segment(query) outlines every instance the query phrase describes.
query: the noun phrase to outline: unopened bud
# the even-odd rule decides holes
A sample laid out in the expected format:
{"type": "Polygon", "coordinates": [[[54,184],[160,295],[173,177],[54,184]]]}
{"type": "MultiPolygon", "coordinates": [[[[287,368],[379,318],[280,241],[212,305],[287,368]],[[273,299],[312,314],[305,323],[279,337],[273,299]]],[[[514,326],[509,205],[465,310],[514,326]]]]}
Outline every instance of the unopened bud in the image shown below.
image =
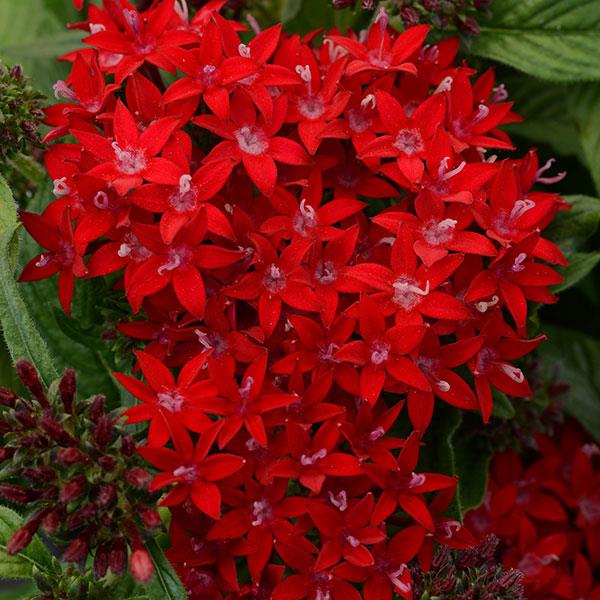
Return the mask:
{"type": "Polygon", "coordinates": [[[413,8],[408,6],[401,9],[400,15],[402,20],[406,26],[417,25],[420,21],[420,16],[418,12],[413,8]]]}
{"type": "Polygon", "coordinates": [[[23,504],[31,502],[39,497],[39,493],[35,492],[32,490],[28,490],[12,484],[0,484],[0,496],[12,502],[23,504]]]}
{"type": "Polygon", "coordinates": [[[43,430],[47,433],[49,437],[62,446],[74,446],[78,444],[78,441],[73,438],[63,427],[60,423],[53,418],[48,412],[45,412],[40,419],[39,423],[43,430]]]}
{"type": "Polygon", "coordinates": [[[42,407],[47,408],[49,407],[48,401],[37,372],[33,364],[26,360],[22,359],[15,364],[17,375],[25,387],[27,387],[33,396],[39,403],[42,407]]]}
{"type": "Polygon", "coordinates": [[[147,489],[149,485],[152,478],[145,469],[139,467],[131,469],[126,473],[125,478],[130,485],[134,487],[142,490],[147,489]]]}
{"type": "Polygon", "coordinates": [[[94,561],[94,575],[96,579],[100,579],[104,577],[108,571],[109,563],[109,549],[107,545],[101,545],[97,550],[95,554],[94,561]]]}
{"type": "Polygon", "coordinates": [[[47,483],[52,481],[56,478],[56,474],[55,470],[49,467],[30,467],[23,469],[22,474],[24,477],[34,482],[47,483]]]}
{"type": "Polygon", "coordinates": [[[161,524],[161,520],[160,516],[156,510],[152,509],[147,509],[141,513],[141,517],[144,524],[148,529],[153,529],[157,527],[161,524]]]}
{"type": "Polygon", "coordinates": [[[127,548],[125,542],[122,538],[119,538],[113,543],[109,553],[109,566],[111,571],[115,576],[119,576],[123,574],[125,570],[127,558],[127,548]]]}
{"type": "Polygon", "coordinates": [[[154,574],[154,567],[149,554],[145,548],[138,548],[131,553],[130,564],[130,568],[133,578],[140,583],[145,584],[151,580],[154,574]]]}
{"type": "Polygon", "coordinates": [[[62,448],[58,450],[57,455],[57,460],[63,465],[67,466],[72,465],[78,463],[84,463],[88,462],[88,457],[82,452],[79,449],[72,447],[68,448],[62,448]]]}
{"type": "Polygon", "coordinates": [[[100,394],[94,398],[89,409],[89,417],[95,424],[105,413],[105,405],[106,399],[104,395],[100,394]]]}
{"type": "Polygon", "coordinates": [[[61,514],[57,511],[52,511],[43,518],[42,525],[43,529],[49,534],[55,533],[58,529],[60,525],[61,521],[61,514]]]}
{"type": "Polygon", "coordinates": [[[65,412],[68,414],[73,414],[73,405],[76,389],[76,375],[74,369],[66,369],[64,374],[59,384],[59,392],[65,412]]]}
{"type": "Polygon", "coordinates": [[[107,446],[113,438],[114,428],[114,420],[108,415],[103,415],[96,421],[96,427],[94,431],[94,439],[99,447],[103,448],[107,446]]]}
{"type": "Polygon", "coordinates": [[[100,456],[97,460],[97,464],[104,470],[102,471],[108,472],[112,471],[116,466],[116,460],[112,456],[108,455],[103,455],[105,456],[100,456]]]}
{"type": "Polygon", "coordinates": [[[9,555],[14,555],[20,552],[27,547],[32,540],[33,536],[27,527],[22,527],[16,531],[8,542],[6,546],[6,550],[9,555]]]}
{"type": "Polygon", "coordinates": [[[132,437],[128,435],[123,435],[121,442],[121,451],[122,455],[127,456],[133,456],[136,451],[136,444],[132,437]]]}
{"type": "Polygon", "coordinates": [[[17,449],[9,447],[4,447],[6,448],[0,448],[0,463],[1,463],[13,457],[17,449]]]}
{"type": "Polygon", "coordinates": [[[117,489],[115,484],[111,483],[106,485],[101,488],[97,498],[96,502],[100,507],[104,508],[108,508],[112,506],[116,503],[117,499],[117,489]]]}
{"type": "Polygon", "coordinates": [[[13,408],[15,407],[16,402],[18,395],[12,391],[6,388],[0,387],[0,405],[7,406],[13,408]]]}
{"type": "Polygon", "coordinates": [[[66,504],[73,501],[82,496],[87,483],[84,475],[77,475],[70,481],[65,484],[61,490],[59,496],[60,501],[66,504]]]}
{"type": "Polygon", "coordinates": [[[88,552],[89,545],[88,540],[86,535],[76,539],[72,542],[68,546],[63,554],[63,559],[67,562],[78,562],[84,559],[88,552]]]}

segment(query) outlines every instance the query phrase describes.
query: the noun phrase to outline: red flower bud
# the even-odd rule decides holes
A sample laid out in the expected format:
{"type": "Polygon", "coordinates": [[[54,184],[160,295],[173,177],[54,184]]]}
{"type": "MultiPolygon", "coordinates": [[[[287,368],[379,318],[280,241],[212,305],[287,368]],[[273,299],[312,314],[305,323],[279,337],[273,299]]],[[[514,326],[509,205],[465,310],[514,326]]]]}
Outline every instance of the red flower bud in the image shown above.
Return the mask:
{"type": "Polygon", "coordinates": [[[89,409],[89,417],[93,422],[97,422],[105,413],[105,403],[106,399],[105,396],[100,394],[95,397],[89,409]]]}
{"type": "Polygon", "coordinates": [[[161,519],[159,514],[156,510],[152,509],[147,509],[140,514],[141,518],[145,526],[149,529],[153,529],[157,527],[161,524],[161,519]]]}
{"type": "Polygon", "coordinates": [[[130,560],[130,569],[134,579],[139,582],[144,584],[149,582],[152,578],[154,574],[154,567],[149,554],[144,547],[136,549],[131,555],[130,560]]]}
{"type": "Polygon", "coordinates": [[[136,444],[132,437],[128,435],[123,435],[121,442],[121,453],[125,456],[132,456],[136,451],[136,444]]]}
{"type": "Polygon", "coordinates": [[[32,395],[39,403],[43,408],[48,408],[49,404],[35,367],[28,360],[21,359],[15,364],[17,375],[24,386],[28,388],[32,395]]]}
{"type": "Polygon", "coordinates": [[[0,496],[10,501],[18,503],[25,504],[34,500],[40,495],[32,490],[24,489],[18,486],[10,484],[0,484],[0,496]]]}
{"type": "Polygon", "coordinates": [[[116,465],[116,461],[113,457],[109,455],[104,455],[106,456],[101,456],[97,459],[97,463],[104,471],[109,472],[114,469],[116,465]]]}
{"type": "Polygon", "coordinates": [[[111,483],[106,485],[101,488],[96,501],[99,507],[106,508],[113,506],[117,500],[117,489],[115,484],[111,483]]]}
{"type": "Polygon", "coordinates": [[[114,429],[113,427],[114,423],[113,419],[107,415],[103,415],[98,419],[94,433],[94,439],[99,447],[103,448],[107,446],[113,437],[114,429]]]}
{"type": "Polygon", "coordinates": [[[84,454],[77,448],[69,447],[71,448],[62,448],[58,450],[57,455],[57,460],[62,464],[66,466],[78,463],[84,463],[88,462],[88,457],[84,454]]]}
{"type": "Polygon", "coordinates": [[[68,503],[80,497],[83,493],[87,482],[85,476],[81,475],[78,475],[64,485],[59,494],[59,498],[62,503],[68,503]]]}
{"type": "Polygon", "coordinates": [[[65,446],[74,446],[78,444],[78,441],[73,438],[48,412],[45,412],[40,419],[39,423],[42,428],[48,435],[48,436],[59,444],[65,446]]]}
{"type": "Polygon", "coordinates": [[[20,552],[27,547],[32,540],[33,535],[26,526],[24,526],[17,530],[10,539],[7,544],[6,550],[9,555],[14,555],[20,552]]]}
{"type": "Polygon", "coordinates": [[[61,514],[56,510],[47,514],[44,518],[42,522],[42,526],[48,534],[52,534],[57,531],[60,525],[61,521],[61,514]]]}
{"type": "Polygon", "coordinates": [[[149,485],[152,478],[145,469],[138,467],[129,470],[125,475],[126,481],[132,486],[139,489],[143,490],[147,489],[149,485]]]}
{"type": "Polygon", "coordinates": [[[59,392],[65,412],[69,414],[73,414],[73,405],[76,389],[76,375],[74,369],[66,369],[64,374],[59,384],[59,392]]]}
{"type": "Polygon", "coordinates": [[[31,467],[25,468],[22,472],[23,476],[31,481],[45,483],[52,481],[56,478],[56,474],[55,470],[49,467],[31,467]]]}
{"type": "Polygon", "coordinates": [[[109,549],[107,545],[101,545],[97,550],[94,559],[94,575],[96,579],[101,579],[106,575],[109,565],[109,549]]]}
{"type": "Polygon", "coordinates": [[[16,451],[16,449],[14,448],[7,447],[3,448],[0,448],[0,463],[1,463],[13,457],[16,451]]]}
{"type": "Polygon", "coordinates": [[[6,406],[14,408],[18,395],[6,388],[0,387],[0,405],[6,406]]]}
{"type": "Polygon", "coordinates": [[[87,535],[76,539],[72,542],[68,546],[63,554],[63,559],[67,562],[78,562],[82,560],[87,555],[89,547],[88,537],[87,535]]]}
{"type": "Polygon", "coordinates": [[[112,545],[109,554],[109,566],[112,572],[115,576],[119,576],[123,574],[125,570],[127,557],[127,550],[125,542],[122,538],[118,538],[112,545]]]}

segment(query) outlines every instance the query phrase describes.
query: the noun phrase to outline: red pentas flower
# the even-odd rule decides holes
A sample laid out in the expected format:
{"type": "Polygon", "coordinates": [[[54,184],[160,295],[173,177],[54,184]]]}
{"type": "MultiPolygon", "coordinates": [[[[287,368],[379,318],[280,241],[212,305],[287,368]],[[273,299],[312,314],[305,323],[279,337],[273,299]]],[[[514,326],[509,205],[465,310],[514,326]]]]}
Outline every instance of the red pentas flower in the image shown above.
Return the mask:
{"type": "MultiPolygon", "coordinates": [[[[24,268],[22,281],[59,274],[59,299],[68,312],[75,279],[105,277],[115,299],[123,299],[131,309],[112,329],[140,347],[134,374],[116,374],[121,384],[141,402],[124,413],[129,422],[148,425],[142,455],[160,471],[152,485],[172,511],[170,558],[192,598],[368,599],[412,596],[410,560],[431,561],[434,544],[461,548],[470,541],[465,528],[445,515],[457,481],[441,473],[421,473],[417,459],[425,431],[435,417],[435,397],[460,410],[479,411],[486,423],[492,413],[494,388],[517,398],[532,395],[518,360],[544,339],[527,337],[528,302],[555,302],[549,287],[561,281],[551,265],[564,265],[564,256],[543,233],[565,201],[540,187],[557,181],[532,151],[522,158],[488,156],[488,148],[511,149],[511,141],[498,127],[518,119],[490,70],[478,79],[466,63],[455,64],[456,39],[424,46],[428,27],[410,27],[400,35],[391,29],[384,9],[361,39],[352,34],[290,35],[279,25],[262,31],[251,17],[252,33],[219,15],[225,0],[206,3],[192,16],[181,0],[154,1],[142,13],[125,0],[106,0],[75,27],[86,32],[86,48],[67,55],[72,73],[54,88],[62,101],[47,111],[51,145],[45,156],[55,198],[40,216],[22,212],[24,226],[45,250],[24,268]]],[[[503,480],[492,510],[499,529],[518,537],[530,555],[522,569],[538,570],[564,597],[593,590],[586,573],[599,562],[593,465],[579,452],[569,482],[534,471],[523,485],[503,480]],[[557,568],[570,547],[545,549],[547,531],[527,533],[528,525],[566,523],[556,503],[576,515],[586,547],[567,569],[557,568]],[[582,585],[564,579],[581,573],[582,585]]],[[[146,556],[136,553],[131,565],[142,579],[148,574],[146,556]]],[[[562,459],[551,451],[553,469],[562,459]]]]}

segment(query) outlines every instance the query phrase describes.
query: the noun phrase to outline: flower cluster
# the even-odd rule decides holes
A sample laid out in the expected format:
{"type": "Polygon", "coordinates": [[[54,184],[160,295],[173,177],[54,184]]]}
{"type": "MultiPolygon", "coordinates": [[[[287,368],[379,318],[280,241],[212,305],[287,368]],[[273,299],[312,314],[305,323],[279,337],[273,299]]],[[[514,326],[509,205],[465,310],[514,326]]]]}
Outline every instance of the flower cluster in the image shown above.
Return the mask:
{"type": "Polygon", "coordinates": [[[0,162],[13,156],[17,153],[25,150],[31,144],[39,145],[38,127],[45,114],[41,111],[42,101],[42,96],[31,87],[23,74],[22,66],[18,65],[9,68],[0,64],[0,162]]]}
{"type": "Polygon", "coordinates": [[[538,452],[527,461],[511,450],[496,455],[492,465],[488,492],[483,506],[467,514],[468,527],[477,535],[492,533],[499,537],[504,546],[503,563],[508,568],[516,568],[524,573],[523,581],[527,598],[600,599],[600,585],[594,574],[600,564],[600,449],[572,422],[568,422],[562,430],[557,442],[541,434],[537,435],[538,452]]]}
{"type": "Polygon", "coordinates": [[[433,542],[469,545],[461,525],[442,516],[456,483],[450,476],[417,472],[420,440],[432,417],[435,399],[491,417],[493,387],[518,398],[532,394],[523,372],[512,362],[531,351],[543,338],[526,338],[527,301],[554,302],[549,286],[562,280],[548,264],[566,264],[561,252],[540,233],[565,204],[558,195],[534,190],[535,183],[552,183],[533,151],[521,159],[500,159],[489,150],[510,151],[511,142],[498,126],[518,119],[490,70],[476,80],[470,67],[454,64],[457,40],[424,46],[428,26],[415,26],[398,35],[389,29],[386,11],[379,12],[371,29],[360,37],[331,33],[319,44],[316,36],[285,35],[278,25],[249,37],[240,25],[218,15],[224,0],[209,2],[191,17],[184,2],[163,0],[141,14],[125,0],[106,0],[76,26],[88,32],[86,49],[68,55],[73,73],[54,87],[64,101],[48,109],[49,142],[70,134],[75,142],[53,144],[45,157],[57,197],[41,216],[21,212],[23,225],[45,249],[23,269],[22,282],[59,274],[59,298],[69,312],[75,278],[118,274],[117,282],[137,319],[119,324],[121,333],[146,343],[136,358],[147,383],[124,373],[116,377],[142,403],[126,411],[130,423],[149,423],[148,443],[140,453],[160,471],[151,489],[171,488],[162,502],[173,509],[170,556],[193,597],[272,593],[274,598],[359,598],[358,585],[366,599],[412,594],[408,560],[431,553],[433,542]],[[413,433],[401,438],[396,423],[405,403],[404,396],[413,433]],[[282,580],[282,561],[292,573],[282,580]]]}
{"type": "Polygon", "coordinates": [[[523,600],[522,573],[515,569],[505,570],[498,562],[498,537],[489,534],[477,545],[461,551],[452,551],[446,546],[439,547],[432,561],[430,570],[424,573],[416,564],[413,568],[413,589],[415,598],[429,598],[440,597],[446,600],[472,600],[476,599],[489,600],[501,598],[505,600],[523,600]]]}
{"type": "Polygon", "coordinates": [[[17,362],[17,375],[32,397],[27,399],[5,388],[0,388],[0,462],[2,477],[0,497],[14,503],[26,505],[30,514],[25,523],[12,537],[7,545],[8,554],[16,554],[28,546],[40,526],[62,552],[64,561],[79,563],[91,554],[94,560],[94,573],[97,578],[103,578],[109,569],[117,576],[126,571],[129,545],[131,549],[130,570],[136,579],[147,582],[153,575],[153,565],[141,537],[158,526],[161,521],[155,508],[157,496],[147,491],[152,476],[142,467],[133,439],[118,428],[118,414],[105,412],[105,397],[100,395],[87,400],[79,399],[76,394],[76,376],[72,370],[67,370],[61,379],[45,390],[32,364],[23,360],[17,362]]]}

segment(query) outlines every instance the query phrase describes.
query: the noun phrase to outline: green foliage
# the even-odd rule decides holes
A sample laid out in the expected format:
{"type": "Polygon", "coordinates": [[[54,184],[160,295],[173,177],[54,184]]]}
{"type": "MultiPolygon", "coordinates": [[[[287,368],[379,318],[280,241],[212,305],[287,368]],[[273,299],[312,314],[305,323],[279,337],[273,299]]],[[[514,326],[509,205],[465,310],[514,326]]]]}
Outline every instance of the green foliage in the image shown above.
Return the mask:
{"type": "Polygon", "coordinates": [[[62,19],[66,14],[65,6],[72,3],[64,0],[0,0],[0,58],[8,64],[21,63],[28,74],[32,77],[37,88],[48,95],[52,94],[52,85],[56,80],[64,77],[68,71],[67,65],[55,61],[54,59],[73,50],[78,44],[82,36],[80,32],[67,30],[62,19]]]}
{"type": "Polygon", "coordinates": [[[6,506],[0,506],[0,579],[28,579],[32,577],[32,571],[34,567],[42,571],[52,570],[53,558],[37,536],[24,551],[14,556],[7,555],[6,545],[16,530],[22,526],[23,520],[21,516],[6,506]]]}
{"type": "Polygon", "coordinates": [[[18,226],[14,201],[11,192],[4,180],[0,178],[0,321],[7,346],[13,361],[25,357],[36,365],[45,383],[49,384],[57,375],[53,360],[46,343],[33,320],[17,286],[15,278],[19,242],[18,237],[18,226]]]}
{"type": "Polygon", "coordinates": [[[589,337],[579,332],[567,329],[545,326],[550,341],[540,346],[539,354],[547,377],[569,385],[570,389],[565,395],[565,409],[584,426],[595,439],[600,442],[600,370],[598,366],[600,362],[600,341],[589,337]]]}
{"type": "Polygon", "coordinates": [[[150,600],[185,600],[187,595],[180,581],[155,540],[152,540],[146,545],[152,557],[156,572],[154,578],[147,588],[147,593],[150,600]]]}
{"type": "Polygon", "coordinates": [[[600,54],[598,50],[598,39],[600,35],[600,3],[595,0],[494,0],[491,19],[481,21],[481,35],[473,40],[472,50],[475,54],[504,63],[539,78],[551,81],[568,82],[596,80],[600,79],[600,54]]]}

